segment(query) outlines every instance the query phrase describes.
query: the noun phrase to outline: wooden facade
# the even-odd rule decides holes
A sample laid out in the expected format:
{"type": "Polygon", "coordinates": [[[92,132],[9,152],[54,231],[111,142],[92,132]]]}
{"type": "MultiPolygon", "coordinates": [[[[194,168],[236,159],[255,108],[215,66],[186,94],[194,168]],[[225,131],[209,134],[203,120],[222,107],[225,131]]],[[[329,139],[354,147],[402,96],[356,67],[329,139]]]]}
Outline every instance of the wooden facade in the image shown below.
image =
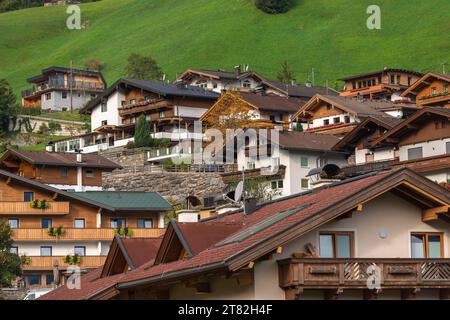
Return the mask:
{"type": "Polygon", "coordinates": [[[410,98],[415,101],[415,102],[418,107],[435,106],[450,108],[450,98],[449,94],[450,76],[433,72],[429,72],[422,77],[415,83],[401,94],[401,96],[406,98],[410,98]]]}

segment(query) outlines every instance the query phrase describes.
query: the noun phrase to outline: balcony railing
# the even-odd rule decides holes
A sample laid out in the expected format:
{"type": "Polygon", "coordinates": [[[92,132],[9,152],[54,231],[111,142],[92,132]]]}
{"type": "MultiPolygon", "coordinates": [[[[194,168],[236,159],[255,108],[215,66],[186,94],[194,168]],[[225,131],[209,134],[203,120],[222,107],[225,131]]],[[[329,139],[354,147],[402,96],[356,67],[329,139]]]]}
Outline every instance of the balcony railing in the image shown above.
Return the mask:
{"type": "MultiPolygon", "coordinates": [[[[36,94],[42,92],[46,90],[57,89],[64,89],[68,90],[71,89],[69,83],[57,82],[49,82],[38,86],[24,90],[22,92],[22,96],[23,98],[35,95],[36,94]]],[[[104,91],[104,86],[98,83],[90,82],[77,81],[73,83],[72,88],[74,90],[98,91],[104,91]]]]}
{"type": "Polygon", "coordinates": [[[52,201],[48,202],[50,207],[44,209],[34,208],[31,207],[29,202],[23,202],[5,201],[0,203],[0,215],[16,215],[20,214],[41,215],[64,215],[69,213],[70,202],[59,202],[52,201]]]}
{"type": "MultiPolygon", "coordinates": [[[[64,228],[65,233],[59,237],[47,235],[47,229],[20,228],[18,229],[13,229],[12,239],[15,241],[67,241],[78,240],[112,240],[115,234],[113,228],[96,228],[88,229],[64,228]]],[[[131,237],[159,237],[163,235],[166,229],[161,228],[145,229],[135,228],[129,228],[133,231],[131,237]]]]}
{"type": "MultiPolygon", "coordinates": [[[[69,264],[64,262],[64,256],[29,256],[30,260],[28,264],[21,267],[25,270],[50,270],[57,266],[59,270],[69,267],[69,264]]],[[[81,268],[96,268],[103,265],[106,259],[106,256],[80,256],[81,263],[77,265],[81,268]]]]}
{"type": "Polygon", "coordinates": [[[278,261],[279,267],[279,283],[280,287],[285,288],[302,287],[300,288],[343,288],[368,289],[367,283],[370,276],[379,276],[379,283],[381,288],[450,288],[450,259],[409,259],[405,258],[381,259],[362,258],[340,259],[311,258],[299,259],[293,258],[278,261]],[[380,273],[373,273],[373,270],[378,270],[380,273]]]}

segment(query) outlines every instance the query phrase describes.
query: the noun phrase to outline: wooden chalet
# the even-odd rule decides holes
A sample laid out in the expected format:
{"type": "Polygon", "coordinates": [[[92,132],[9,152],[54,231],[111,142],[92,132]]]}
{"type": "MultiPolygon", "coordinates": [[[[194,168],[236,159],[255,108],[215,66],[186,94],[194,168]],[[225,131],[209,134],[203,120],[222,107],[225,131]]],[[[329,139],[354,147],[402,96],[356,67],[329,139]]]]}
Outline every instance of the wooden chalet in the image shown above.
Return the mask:
{"type": "Polygon", "coordinates": [[[59,188],[65,190],[75,190],[79,191],[88,190],[101,190],[102,186],[102,172],[109,172],[122,167],[115,163],[101,156],[94,154],[82,154],[42,151],[32,151],[18,150],[10,149],[0,159],[0,168],[20,176],[59,188]]]}
{"type": "Polygon", "coordinates": [[[419,72],[403,69],[387,68],[383,68],[385,69],[372,72],[345,77],[338,79],[345,82],[344,90],[340,94],[341,96],[348,97],[357,97],[372,99],[390,99],[394,93],[400,93],[418,80],[423,75],[419,72]]]}
{"type": "Polygon", "coordinates": [[[122,299],[299,299],[450,299],[450,257],[448,233],[450,226],[450,199],[448,191],[408,169],[402,169],[375,173],[339,182],[311,191],[259,204],[244,214],[242,209],[192,223],[171,222],[157,248],[152,244],[135,246],[147,252],[148,260],[140,266],[127,268],[124,255],[119,243],[110,250],[106,265],[81,277],[81,290],[71,290],[63,286],[43,296],[41,300],[122,299]],[[369,285],[373,273],[377,278],[374,286],[369,285]],[[108,270],[128,270],[121,273],[108,270]]]}
{"type": "Polygon", "coordinates": [[[419,79],[401,94],[402,97],[413,99],[418,107],[434,106],[439,107],[445,107],[450,108],[449,84],[450,84],[450,75],[432,72],[428,72],[419,79]]]}
{"type": "Polygon", "coordinates": [[[24,283],[26,287],[53,287],[64,282],[65,272],[70,265],[77,265],[84,272],[103,265],[115,234],[133,238],[156,238],[164,234],[164,215],[172,206],[157,193],[151,192],[121,192],[107,191],[67,192],[0,169],[0,219],[6,219],[11,227],[13,244],[11,251],[21,257],[24,283]]]}

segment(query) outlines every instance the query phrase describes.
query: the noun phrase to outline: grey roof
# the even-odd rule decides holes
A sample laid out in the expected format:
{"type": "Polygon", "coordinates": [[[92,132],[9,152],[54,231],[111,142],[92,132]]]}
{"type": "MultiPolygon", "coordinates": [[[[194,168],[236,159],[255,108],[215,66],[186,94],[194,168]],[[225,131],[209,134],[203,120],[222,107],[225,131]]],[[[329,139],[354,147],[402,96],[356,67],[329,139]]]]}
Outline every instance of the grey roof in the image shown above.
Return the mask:
{"type": "Polygon", "coordinates": [[[76,69],[71,69],[66,67],[52,66],[47,68],[43,69],[41,74],[28,78],[27,81],[33,83],[34,81],[42,79],[46,74],[53,72],[68,73],[73,72],[74,74],[83,75],[100,76],[106,86],[106,82],[104,78],[102,73],[99,71],[88,70],[76,69]]]}
{"type": "Polygon", "coordinates": [[[331,88],[324,87],[318,86],[313,86],[309,87],[305,85],[295,84],[286,84],[282,82],[275,80],[261,77],[261,78],[265,84],[284,92],[291,97],[303,97],[310,98],[317,94],[330,95],[339,95],[339,92],[331,88]]]}
{"type": "Polygon", "coordinates": [[[119,79],[96,98],[94,99],[79,111],[82,113],[88,111],[97,105],[103,98],[112,94],[117,88],[121,84],[132,86],[145,90],[156,93],[162,96],[171,96],[190,97],[215,100],[220,96],[218,93],[194,86],[171,84],[158,81],[154,81],[131,79],[119,79]]]}
{"type": "Polygon", "coordinates": [[[170,210],[172,207],[158,192],[144,192],[122,191],[87,191],[85,192],[73,192],[71,193],[83,198],[110,206],[118,210],[170,210]]]}
{"type": "Polygon", "coordinates": [[[364,77],[380,74],[386,72],[395,72],[413,74],[413,75],[422,76],[423,74],[417,71],[404,69],[394,68],[383,68],[385,69],[355,75],[344,77],[337,79],[340,80],[345,81],[359,78],[364,77]]]}

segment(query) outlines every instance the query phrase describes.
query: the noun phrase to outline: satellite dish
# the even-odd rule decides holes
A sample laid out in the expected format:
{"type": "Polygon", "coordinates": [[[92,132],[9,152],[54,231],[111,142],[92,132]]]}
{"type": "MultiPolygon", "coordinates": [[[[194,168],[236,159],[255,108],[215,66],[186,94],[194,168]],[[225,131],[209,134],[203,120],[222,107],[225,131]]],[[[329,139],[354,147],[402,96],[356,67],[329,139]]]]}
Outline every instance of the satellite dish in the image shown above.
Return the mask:
{"type": "Polygon", "coordinates": [[[244,185],[242,180],[238,184],[234,193],[234,200],[235,202],[239,202],[242,196],[243,192],[244,185]]]}

